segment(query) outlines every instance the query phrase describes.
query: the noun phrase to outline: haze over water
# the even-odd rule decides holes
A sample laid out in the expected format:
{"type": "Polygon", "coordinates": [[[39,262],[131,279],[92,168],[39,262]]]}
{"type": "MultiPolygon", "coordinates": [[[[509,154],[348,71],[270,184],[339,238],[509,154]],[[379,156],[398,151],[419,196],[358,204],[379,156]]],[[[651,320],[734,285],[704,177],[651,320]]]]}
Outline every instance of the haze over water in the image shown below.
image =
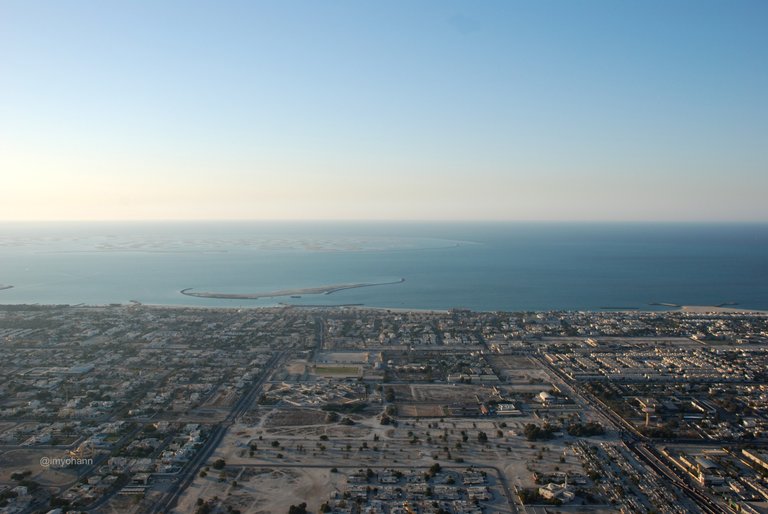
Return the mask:
{"type": "Polygon", "coordinates": [[[362,304],[366,306],[423,309],[470,308],[476,310],[597,310],[605,308],[656,309],[650,304],[715,305],[733,302],[746,309],[768,309],[768,224],[406,223],[191,222],[187,223],[64,223],[52,224],[8,223],[0,225],[0,284],[15,287],[0,291],[0,303],[85,304],[126,303],[133,300],[149,304],[232,307],[257,307],[285,303],[301,305],[362,304]],[[344,284],[391,282],[402,278],[404,283],[344,290],[328,294],[304,294],[254,300],[230,300],[184,296],[179,291],[186,288],[208,292],[246,294],[344,284]]]}

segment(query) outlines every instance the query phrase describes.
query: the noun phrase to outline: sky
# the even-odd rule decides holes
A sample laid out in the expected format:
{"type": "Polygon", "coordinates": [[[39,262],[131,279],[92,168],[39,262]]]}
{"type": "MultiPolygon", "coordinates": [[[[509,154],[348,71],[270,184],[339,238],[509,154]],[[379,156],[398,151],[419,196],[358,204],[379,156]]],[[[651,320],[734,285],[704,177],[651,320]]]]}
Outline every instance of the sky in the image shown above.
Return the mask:
{"type": "Polygon", "coordinates": [[[0,0],[0,220],[178,220],[182,219],[720,221],[768,221],[768,2],[731,0],[595,1],[346,1],[0,0]]]}

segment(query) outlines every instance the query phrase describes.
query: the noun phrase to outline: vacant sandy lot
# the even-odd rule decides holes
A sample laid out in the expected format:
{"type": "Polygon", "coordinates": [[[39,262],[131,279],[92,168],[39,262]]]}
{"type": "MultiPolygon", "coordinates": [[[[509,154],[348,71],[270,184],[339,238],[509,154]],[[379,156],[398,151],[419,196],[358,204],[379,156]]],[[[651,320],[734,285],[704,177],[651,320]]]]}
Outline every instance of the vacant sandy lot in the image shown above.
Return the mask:
{"type": "Polygon", "coordinates": [[[317,512],[321,504],[328,499],[328,495],[346,482],[344,475],[332,472],[328,469],[304,468],[245,467],[231,467],[225,469],[222,476],[216,471],[210,472],[208,476],[202,479],[198,477],[183,496],[175,512],[195,512],[197,497],[207,501],[215,496],[224,500],[224,505],[231,506],[245,514],[263,514],[281,512],[286,512],[291,504],[307,503],[308,510],[317,512]],[[237,485],[233,486],[233,480],[237,485]]]}
{"type": "Polygon", "coordinates": [[[28,471],[32,472],[29,478],[45,486],[57,487],[75,480],[77,476],[76,470],[72,468],[61,469],[52,467],[45,467],[41,465],[41,459],[54,459],[59,458],[64,459],[68,456],[64,451],[52,449],[16,449],[0,454],[0,461],[2,465],[0,469],[0,483],[15,484],[10,477],[13,473],[28,471]]]}

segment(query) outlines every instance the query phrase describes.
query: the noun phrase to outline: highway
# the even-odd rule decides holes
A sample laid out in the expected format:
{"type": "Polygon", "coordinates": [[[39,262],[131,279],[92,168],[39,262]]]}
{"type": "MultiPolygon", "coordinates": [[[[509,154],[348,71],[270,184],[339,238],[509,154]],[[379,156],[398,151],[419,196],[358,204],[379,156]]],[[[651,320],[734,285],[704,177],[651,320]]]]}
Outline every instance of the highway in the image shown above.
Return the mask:
{"type": "MultiPolygon", "coordinates": [[[[713,514],[724,512],[722,508],[702,491],[690,485],[685,477],[680,476],[666,464],[663,456],[659,456],[657,451],[648,438],[637,431],[635,426],[618,415],[598,398],[591,394],[568,384],[570,390],[584,400],[606,418],[612,421],[616,426],[621,428],[621,435],[625,445],[633,451],[640,461],[668,480],[670,484],[678,488],[694,502],[704,512],[713,514]]],[[[558,370],[543,358],[539,357],[538,361],[555,376],[567,384],[568,379],[558,370]]]]}
{"type": "Polygon", "coordinates": [[[197,475],[200,469],[219,445],[227,431],[236,421],[241,416],[248,410],[262,390],[264,384],[276,368],[281,365],[288,352],[279,352],[272,356],[265,365],[260,377],[254,383],[248,393],[244,394],[234,406],[224,421],[215,427],[204,444],[182,471],[179,479],[170,489],[161,500],[156,503],[152,512],[161,513],[169,512],[173,509],[182,493],[192,482],[197,475]]]}
{"type": "Polygon", "coordinates": [[[702,511],[711,514],[717,514],[725,511],[701,491],[695,488],[690,486],[684,478],[679,476],[656,454],[656,449],[645,443],[637,444],[627,443],[627,447],[634,452],[639,459],[669,481],[673,485],[685,492],[696,504],[702,511]]]}

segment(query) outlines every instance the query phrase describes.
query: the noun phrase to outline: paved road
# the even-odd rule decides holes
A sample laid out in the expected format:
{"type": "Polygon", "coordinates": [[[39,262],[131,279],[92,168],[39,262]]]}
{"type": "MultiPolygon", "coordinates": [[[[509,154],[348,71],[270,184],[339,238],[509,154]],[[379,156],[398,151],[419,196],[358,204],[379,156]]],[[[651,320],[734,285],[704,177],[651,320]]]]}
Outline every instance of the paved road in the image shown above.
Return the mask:
{"type": "MultiPolygon", "coordinates": [[[[542,357],[537,360],[547,369],[569,386],[571,390],[617,426],[622,428],[621,434],[625,444],[633,451],[640,461],[663,477],[667,479],[672,486],[678,488],[696,504],[703,512],[715,514],[723,511],[721,507],[704,493],[695,487],[690,486],[686,478],[680,476],[665,463],[665,459],[657,454],[658,452],[647,437],[637,431],[636,427],[615,413],[595,396],[567,384],[567,377],[563,377],[560,371],[550,364],[542,357]]],[[[719,441],[717,445],[723,445],[719,441]]]]}
{"type": "Polygon", "coordinates": [[[169,512],[173,509],[182,493],[192,482],[197,475],[199,470],[219,445],[227,431],[250,407],[257,396],[261,394],[262,388],[272,373],[285,359],[287,352],[281,352],[272,356],[264,367],[264,371],[261,376],[252,386],[249,392],[244,395],[233,407],[226,419],[220,424],[215,427],[202,448],[196,453],[194,458],[189,462],[182,472],[180,479],[174,484],[161,500],[156,503],[152,512],[161,513],[169,512]]]}

